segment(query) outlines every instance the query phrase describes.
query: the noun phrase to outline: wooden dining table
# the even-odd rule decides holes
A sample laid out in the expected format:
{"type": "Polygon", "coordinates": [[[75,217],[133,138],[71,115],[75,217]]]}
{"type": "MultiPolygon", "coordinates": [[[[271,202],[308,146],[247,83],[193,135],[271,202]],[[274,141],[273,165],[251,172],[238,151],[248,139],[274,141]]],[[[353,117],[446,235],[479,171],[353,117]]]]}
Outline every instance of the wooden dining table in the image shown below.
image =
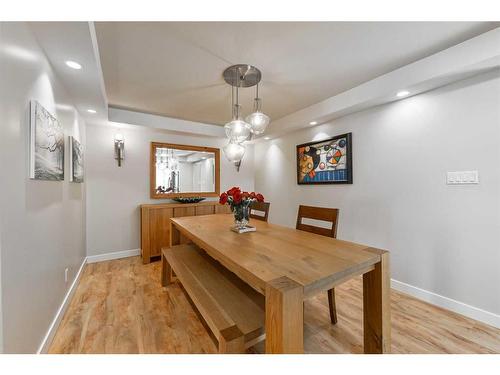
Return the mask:
{"type": "Polygon", "coordinates": [[[265,313],[266,353],[304,353],[303,301],[358,276],[363,275],[363,329],[365,353],[389,353],[391,348],[390,319],[390,288],[389,255],[387,251],[355,243],[327,237],[253,219],[251,225],[256,227],[256,231],[238,234],[230,230],[234,217],[230,214],[218,214],[214,215],[171,218],[170,241],[171,246],[191,241],[257,291],[265,296],[265,313]]]}

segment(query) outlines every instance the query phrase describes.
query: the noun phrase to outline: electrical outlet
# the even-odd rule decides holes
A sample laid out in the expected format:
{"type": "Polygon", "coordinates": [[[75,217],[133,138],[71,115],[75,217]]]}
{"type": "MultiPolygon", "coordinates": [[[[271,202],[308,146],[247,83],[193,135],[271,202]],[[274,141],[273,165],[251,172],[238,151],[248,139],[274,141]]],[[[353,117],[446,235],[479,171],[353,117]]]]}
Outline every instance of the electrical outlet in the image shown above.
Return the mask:
{"type": "Polygon", "coordinates": [[[68,278],[69,268],[65,268],[64,275],[64,279],[66,284],[68,282],[68,278]]]}
{"type": "Polygon", "coordinates": [[[447,172],[447,184],[478,184],[479,180],[478,171],[458,171],[454,172],[447,172]]]}

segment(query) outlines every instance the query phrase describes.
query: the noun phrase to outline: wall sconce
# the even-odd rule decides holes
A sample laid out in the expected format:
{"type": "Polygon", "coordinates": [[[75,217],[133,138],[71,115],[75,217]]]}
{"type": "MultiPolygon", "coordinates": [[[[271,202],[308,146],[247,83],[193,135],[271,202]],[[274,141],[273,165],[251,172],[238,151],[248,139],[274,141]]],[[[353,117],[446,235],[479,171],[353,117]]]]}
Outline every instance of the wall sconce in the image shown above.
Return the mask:
{"type": "Polygon", "coordinates": [[[119,133],[118,132],[115,136],[114,144],[115,158],[118,162],[118,166],[121,167],[122,161],[123,159],[124,161],[124,138],[123,134],[119,133]]]}

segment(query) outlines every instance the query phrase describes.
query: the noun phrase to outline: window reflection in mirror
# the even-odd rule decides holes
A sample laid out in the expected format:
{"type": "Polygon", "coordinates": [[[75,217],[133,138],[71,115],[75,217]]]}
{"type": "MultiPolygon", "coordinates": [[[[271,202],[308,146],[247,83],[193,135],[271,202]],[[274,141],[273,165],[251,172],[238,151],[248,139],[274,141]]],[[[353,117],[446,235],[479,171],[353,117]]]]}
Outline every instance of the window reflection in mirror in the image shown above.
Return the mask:
{"type": "Polygon", "coordinates": [[[211,152],[161,147],[157,147],[155,152],[156,184],[156,194],[190,193],[215,192],[216,188],[215,179],[216,175],[215,170],[215,153],[211,152]]]}

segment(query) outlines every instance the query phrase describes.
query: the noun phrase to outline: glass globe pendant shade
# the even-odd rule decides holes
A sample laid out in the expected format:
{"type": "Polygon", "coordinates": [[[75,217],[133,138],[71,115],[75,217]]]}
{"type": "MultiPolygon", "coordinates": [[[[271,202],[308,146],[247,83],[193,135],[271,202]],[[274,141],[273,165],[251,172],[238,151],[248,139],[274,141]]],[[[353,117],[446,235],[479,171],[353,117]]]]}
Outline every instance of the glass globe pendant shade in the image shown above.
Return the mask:
{"type": "Polygon", "coordinates": [[[257,88],[257,96],[254,100],[254,112],[246,117],[247,124],[249,122],[252,134],[259,135],[263,133],[267,127],[271,119],[261,111],[262,102],[260,98],[258,98],[258,85],[257,88]]]}
{"type": "Polygon", "coordinates": [[[236,163],[242,160],[243,157],[245,153],[245,147],[240,144],[233,142],[229,142],[223,149],[224,153],[229,161],[232,162],[236,163]]]}
{"type": "Polygon", "coordinates": [[[226,135],[232,142],[237,143],[241,143],[248,139],[251,133],[251,126],[243,120],[236,118],[231,121],[225,125],[225,129],[226,135]]]}
{"type": "Polygon", "coordinates": [[[247,116],[246,119],[247,123],[249,124],[251,128],[251,132],[256,135],[259,135],[263,133],[266,129],[270,121],[270,118],[265,114],[259,111],[257,111],[247,116]]]}

